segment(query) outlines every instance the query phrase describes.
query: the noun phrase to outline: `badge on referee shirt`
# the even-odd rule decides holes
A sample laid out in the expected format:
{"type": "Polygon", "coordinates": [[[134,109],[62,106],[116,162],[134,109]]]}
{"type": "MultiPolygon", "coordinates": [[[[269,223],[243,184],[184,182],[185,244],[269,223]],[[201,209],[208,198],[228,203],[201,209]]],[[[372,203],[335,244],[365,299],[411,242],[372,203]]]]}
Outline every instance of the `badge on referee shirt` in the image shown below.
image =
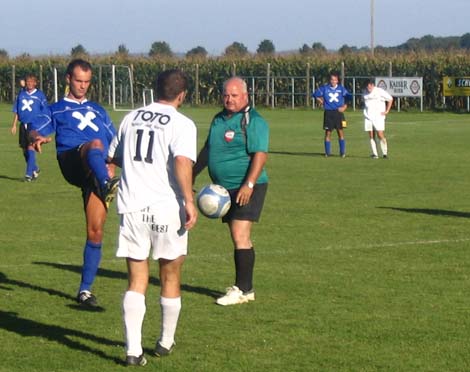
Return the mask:
{"type": "Polygon", "coordinates": [[[233,139],[235,135],[235,132],[232,130],[227,130],[224,135],[224,138],[226,142],[231,142],[233,139]]]}

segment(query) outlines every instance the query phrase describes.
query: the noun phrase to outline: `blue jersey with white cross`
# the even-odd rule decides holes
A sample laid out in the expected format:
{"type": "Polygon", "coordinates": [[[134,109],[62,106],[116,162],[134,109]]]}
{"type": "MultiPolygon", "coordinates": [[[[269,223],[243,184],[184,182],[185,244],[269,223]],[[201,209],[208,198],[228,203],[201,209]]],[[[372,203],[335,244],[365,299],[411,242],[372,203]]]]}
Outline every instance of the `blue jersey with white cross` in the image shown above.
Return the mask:
{"type": "Polygon", "coordinates": [[[313,93],[313,97],[318,98],[323,98],[323,106],[325,110],[329,110],[333,111],[337,110],[344,105],[346,100],[350,98],[350,94],[345,87],[340,84],[333,88],[330,84],[326,84],[321,86],[313,93]]]}
{"type": "Polygon", "coordinates": [[[47,108],[48,104],[47,99],[42,91],[35,89],[29,93],[26,89],[22,89],[19,93],[17,97],[13,106],[13,112],[17,114],[19,121],[23,124],[30,124],[37,115],[47,108]]]}
{"type": "Polygon", "coordinates": [[[55,132],[56,147],[58,155],[62,152],[76,148],[85,143],[98,139],[103,143],[104,149],[104,154],[107,154],[109,145],[116,132],[113,124],[107,112],[97,103],[85,100],[80,103],[67,98],[64,98],[52,105],[35,120],[32,122],[32,129],[36,130],[41,136],[47,136],[55,132]]]}

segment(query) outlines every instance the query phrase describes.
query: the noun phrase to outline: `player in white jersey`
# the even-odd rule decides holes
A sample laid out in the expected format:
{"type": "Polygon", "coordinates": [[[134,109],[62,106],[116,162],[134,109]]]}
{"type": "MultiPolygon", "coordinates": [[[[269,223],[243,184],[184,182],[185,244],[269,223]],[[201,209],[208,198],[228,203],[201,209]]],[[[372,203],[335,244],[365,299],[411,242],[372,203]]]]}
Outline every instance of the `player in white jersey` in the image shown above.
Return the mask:
{"type": "Polygon", "coordinates": [[[156,82],[157,101],[125,116],[115,137],[110,146],[109,159],[122,167],[121,179],[117,199],[117,208],[121,219],[117,256],[127,258],[129,285],[123,299],[123,315],[126,334],[126,365],[146,365],[141,342],[142,325],[146,309],[145,296],[149,279],[149,256],[159,261],[161,288],[160,302],[162,314],[161,334],[156,344],[155,356],[166,356],[172,351],[174,344],[174,337],[181,308],[180,279],[181,268],[187,252],[187,231],[193,227],[197,219],[197,210],[194,203],[192,188],[192,168],[196,158],[197,145],[196,140],[196,127],[193,121],[176,111],[185,99],[187,84],[187,77],[180,70],[170,70],[160,73],[156,82]]]}
{"type": "Polygon", "coordinates": [[[393,97],[388,92],[381,88],[375,86],[374,81],[369,79],[365,82],[364,101],[365,131],[369,133],[370,144],[372,152],[371,157],[377,159],[378,157],[377,146],[375,136],[375,132],[379,138],[382,157],[386,159],[388,156],[388,148],[387,141],[384,134],[385,128],[385,119],[391,108],[393,103],[393,97]]]}

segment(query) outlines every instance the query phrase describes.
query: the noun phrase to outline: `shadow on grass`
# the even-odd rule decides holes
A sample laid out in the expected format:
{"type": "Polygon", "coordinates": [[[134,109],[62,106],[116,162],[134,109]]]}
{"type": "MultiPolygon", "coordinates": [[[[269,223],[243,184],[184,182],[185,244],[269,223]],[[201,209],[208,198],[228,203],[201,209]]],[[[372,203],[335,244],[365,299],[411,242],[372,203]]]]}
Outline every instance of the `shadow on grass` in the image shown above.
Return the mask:
{"type": "Polygon", "coordinates": [[[300,156],[320,156],[324,157],[324,153],[318,153],[302,152],[298,152],[280,151],[269,151],[269,154],[281,155],[300,156]]]}
{"type": "Polygon", "coordinates": [[[409,208],[389,207],[376,207],[382,209],[386,209],[410,213],[415,213],[426,214],[436,216],[445,216],[465,218],[470,218],[470,212],[463,212],[447,210],[438,209],[418,208],[409,208]]]}
{"type": "Polygon", "coordinates": [[[46,293],[50,295],[61,297],[70,300],[75,300],[75,297],[60,291],[52,289],[46,288],[16,280],[9,279],[4,273],[0,272],[0,289],[12,290],[8,287],[4,287],[4,285],[11,285],[46,293]]]}
{"type": "MultiPolygon", "coordinates": [[[[322,153],[314,152],[300,152],[280,151],[269,151],[269,154],[277,155],[298,156],[319,157],[325,157],[325,153],[321,152],[322,153]]],[[[336,154],[332,154],[327,157],[334,158],[341,158],[340,155],[336,154]]],[[[354,156],[346,155],[346,158],[360,158],[365,156],[354,156]]],[[[368,156],[364,157],[368,159],[368,156]]]]}
{"type": "MultiPolygon", "coordinates": [[[[125,347],[123,342],[114,341],[85,332],[53,325],[49,325],[28,319],[19,317],[16,313],[10,312],[0,311],[0,328],[10,332],[15,333],[24,337],[36,337],[56,342],[72,349],[96,355],[98,357],[123,365],[123,361],[117,358],[108,355],[97,348],[92,348],[72,339],[77,338],[90,341],[95,342],[99,345],[116,346],[125,347]]],[[[69,362],[75,363],[73,360],[69,362]]]]}
{"type": "MultiPolygon", "coordinates": [[[[213,298],[219,297],[225,293],[218,291],[207,288],[188,285],[182,283],[181,288],[183,291],[195,293],[213,298]]],[[[77,273],[81,274],[81,266],[76,265],[64,264],[48,262],[33,262],[34,264],[47,266],[52,267],[57,269],[66,270],[77,273]]],[[[99,276],[108,278],[113,279],[118,279],[127,280],[128,279],[127,272],[123,272],[100,268],[98,272],[99,276]]],[[[160,280],[156,278],[151,276],[149,282],[153,285],[160,286],[160,280]]]]}
{"type": "Polygon", "coordinates": [[[20,182],[24,182],[24,178],[12,177],[5,175],[0,175],[0,179],[3,179],[13,181],[20,182]]]}

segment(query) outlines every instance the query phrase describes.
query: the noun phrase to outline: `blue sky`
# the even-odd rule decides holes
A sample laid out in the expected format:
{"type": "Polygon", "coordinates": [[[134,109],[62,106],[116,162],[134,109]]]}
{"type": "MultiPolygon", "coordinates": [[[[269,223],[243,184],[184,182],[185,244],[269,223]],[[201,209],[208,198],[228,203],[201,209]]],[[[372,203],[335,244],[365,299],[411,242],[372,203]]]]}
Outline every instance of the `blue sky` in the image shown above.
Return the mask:
{"type": "MultiPolygon", "coordinates": [[[[188,0],[172,1],[150,0],[84,0],[73,2],[58,0],[31,1],[3,0],[0,16],[0,47],[13,56],[23,53],[34,55],[55,54],[68,54],[73,47],[80,43],[91,53],[115,52],[119,44],[125,44],[131,53],[147,53],[153,41],[166,41],[174,52],[185,52],[201,44],[211,55],[220,55],[233,41],[242,42],[253,53],[263,39],[272,40],[277,51],[297,50],[305,43],[321,42],[329,49],[337,49],[344,44],[360,47],[370,45],[370,10],[371,0],[338,0],[334,1],[298,0],[287,1],[265,0],[241,0],[230,2],[219,0],[188,0]]],[[[392,46],[400,44],[412,37],[420,37],[427,34],[438,36],[459,36],[470,31],[468,19],[470,12],[470,0],[375,0],[375,45],[392,46]]]]}

